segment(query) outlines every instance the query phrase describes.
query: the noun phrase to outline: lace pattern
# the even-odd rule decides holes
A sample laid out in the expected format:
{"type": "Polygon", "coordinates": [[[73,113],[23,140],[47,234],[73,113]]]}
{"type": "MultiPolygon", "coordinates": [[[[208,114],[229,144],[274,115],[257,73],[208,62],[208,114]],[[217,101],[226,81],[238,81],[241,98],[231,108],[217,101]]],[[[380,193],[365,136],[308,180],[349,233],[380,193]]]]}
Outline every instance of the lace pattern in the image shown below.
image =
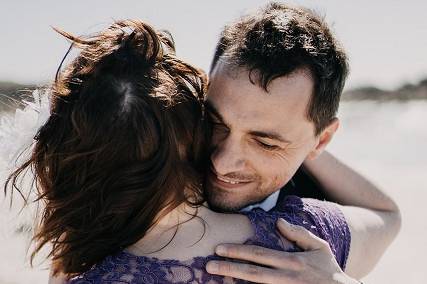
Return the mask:
{"type": "MultiPolygon", "coordinates": [[[[275,229],[278,218],[283,218],[289,222],[304,227],[328,242],[340,266],[344,269],[350,246],[350,234],[348,226],[341,212],[334,204],[311,199],[301,199],[295,196],[289,196],[280,201],[273,210],[266,212],[260,208],[244,213],[250,220],[255,232],[254,236],[248,239],[244,244],[252,244],[278,250],[293,251],[300,251],[300,249],[292,245],[285,246],[275,229]]],[[[207,261],[224,258],[214,255],[203,257],[196,257],[187,261],[160,259],[143,256],[137,256],[123,251],[118,254],[106,257],[103,261],[85,273],[72,279],[67,283],[78,284],[101,283],[121,284],[152,283],[186,283],[190,284],[199,283],[215,284],[220,283],[248,283],[246,281],[208,274],[205,269],[207,261]]]]}

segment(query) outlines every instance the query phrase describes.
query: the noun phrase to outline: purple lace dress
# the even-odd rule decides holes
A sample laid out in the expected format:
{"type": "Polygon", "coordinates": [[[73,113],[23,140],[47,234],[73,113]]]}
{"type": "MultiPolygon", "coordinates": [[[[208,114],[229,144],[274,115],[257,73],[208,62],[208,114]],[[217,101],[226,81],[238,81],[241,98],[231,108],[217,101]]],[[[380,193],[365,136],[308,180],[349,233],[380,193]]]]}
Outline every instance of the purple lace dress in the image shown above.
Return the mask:
{"type": "MultiPolygon", "coordinates": [[[[339,265],[344,270],[350,247],[350,234],[348,226],[342,213],[334,204],[311,199],[304,199],[294,196],[288,196],[269,212],[259,209],[244,213],[250,220],[255,232],[254,236],[248,239],[244,244],[252,244],[278,250],[293,251],[300,251],[296,246],[285,247],[276,231],[276,222],[278,218],[283,218],[292,224],[301,225],[329,243],[339,265]]],[[[150,283],[246,283],[248,282],[227,277],[212,275],[206,272],[205,265],[210,260],[223,258],[213,255],[205,257],[196,257],[187,261],[157,259],[152,257],[138,256],[122,251],[117,254],[106,257],[103,261],[85,273],[72,279],[68,283],[78,284],[97,283],[123,284],[150,283]]]]}

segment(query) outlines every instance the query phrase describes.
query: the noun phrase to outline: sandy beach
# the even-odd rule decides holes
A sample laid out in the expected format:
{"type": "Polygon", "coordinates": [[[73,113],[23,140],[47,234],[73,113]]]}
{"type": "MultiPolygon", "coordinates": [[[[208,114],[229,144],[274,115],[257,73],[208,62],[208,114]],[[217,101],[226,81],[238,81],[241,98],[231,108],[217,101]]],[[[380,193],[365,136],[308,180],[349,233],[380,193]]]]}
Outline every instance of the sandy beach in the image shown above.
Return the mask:
{"type": "MultiPolygon", "coordinates": [[[[425,148],[427,141],[427,101],[412,101],[406,103],[344,102],[340,109],[341,127],[335,139],[328,149],[342,160],[353,167],[389,193],[397,202],[401,209],[403,220],[401,232],[384,255],[377,266],[368,276],[363,279],[364,283],[399,283],[412,284],[427,283],[427,270],[423,267],[426,262],[424,258],[427,253],[427,229],[426,212],[427,190],[423,175],[427,173],[427,152],[425,148]]],[[[48,261],[40,264],[40,258],[36,258],[36,267],[30,268],[27,251],[30,235],[28,230],[32,223],[32,214],[30,210],[25,210],[18,216],[19,205],[9,211],[9,201],[2,198],[0,202],[0,284],[31,283],[47,283],[48,273],[48,261]]],[[[0,159],[0,169],[4,169],[4,164],[0,159]]]]}

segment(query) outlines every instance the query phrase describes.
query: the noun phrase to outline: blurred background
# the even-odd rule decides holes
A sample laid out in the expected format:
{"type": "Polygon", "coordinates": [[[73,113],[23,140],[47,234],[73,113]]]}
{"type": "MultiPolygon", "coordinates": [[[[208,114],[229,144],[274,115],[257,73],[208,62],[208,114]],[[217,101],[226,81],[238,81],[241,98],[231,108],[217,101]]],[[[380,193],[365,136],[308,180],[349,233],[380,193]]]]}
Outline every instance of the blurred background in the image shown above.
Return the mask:
{"type": "MultiPolygon", "coordinates": [[[[424,267],[427,250],[427,227],[425,207],[427,195],[425,176],[427,172],[427,54],[427,2],[420,0],[396,1],[390,0],[358,1],[323,0],[319,1],[285,1],[311,8],[324,16],[348,52],[350,59],[351,72],[345,91],[339,113],[341,127],[329,148],[336,156],[369,178],[392,196],[401,208],[403,219],[402,230],[373,272],[363,280],[367,283],[427,283],[427,272],[424,267]]],[[[52,26],[78,35],[100,30],[116,19],[138,18],[171,32],[176,42],[177,54],[189,62],[208,71],[214,48],[222,26],[239,16],[268,2],[251,0],[229,1],[198,1],[194,0],[172,1],[98,1],[33,1],[18,0],[14,1],[2,1],[0,11],[0,118],[3,124],[22,119],[21,112],[15,112],[19,100],[32,93],[27,91],[53,80],[57,68],[69,45],[64,39],[52,30],[52,26]]],[[[35,262],[35,268],[30,268],[28,248],[33,220],[32,210],[24,210],[19,215],[19,200],[10,210],[9,200],[0,195],[0,283],[47,283],[48,263],[35,262]]],[[[0,182],[3,182],[8,169],[7,156],[1,149],[13,143],[8,134],[0,131],[0,182]]],[[[27,122],[31,125],[38,117],[26,117],[27,122]]],[[[14,129],[10,132],[18,132],[25,136],[25,130],[14,129]]]]}

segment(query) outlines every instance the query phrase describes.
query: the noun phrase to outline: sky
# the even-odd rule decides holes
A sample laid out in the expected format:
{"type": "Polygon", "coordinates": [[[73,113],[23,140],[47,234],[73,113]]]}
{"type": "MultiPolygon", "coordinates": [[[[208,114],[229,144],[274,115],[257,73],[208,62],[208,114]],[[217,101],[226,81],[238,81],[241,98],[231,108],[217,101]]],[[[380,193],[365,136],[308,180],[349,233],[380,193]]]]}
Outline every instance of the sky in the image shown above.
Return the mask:
{"type": "MultiPolygon", "coordinates": [[[[146,21],[157,28],[167,29],[173,34],[176,44],[178,56],[199,67],[208,70],[215,45],[221,30],[224,25],[247,12],[263,5],[269,1],[253,0],[218,0],[212,1],[192,0],[170,1],[161,0],[117,1],[84,0],[63,1],[2,0],[0,7],[0,81],[9,80],[24,83],[34,83],[45,82],[53,79],[57,68],[68,47],[68,42],[50,28],[54,26],[77,35],[81,35],[102,29],[115,20],[137,18],[146,21]]],[[[387,89],[392,89],[406,83],[415,83],[419,80],[427,77],[427,18],[424,13],[427,9],[427,1],[423,0],[396,1],[392,0],[362,0],[358,1],[332,0],[310,1],[285,1],[314,9],[324,16],[347,51],[350,59],[351,72],[347,84],[347,88],[372,85],[387,89]]]]}

